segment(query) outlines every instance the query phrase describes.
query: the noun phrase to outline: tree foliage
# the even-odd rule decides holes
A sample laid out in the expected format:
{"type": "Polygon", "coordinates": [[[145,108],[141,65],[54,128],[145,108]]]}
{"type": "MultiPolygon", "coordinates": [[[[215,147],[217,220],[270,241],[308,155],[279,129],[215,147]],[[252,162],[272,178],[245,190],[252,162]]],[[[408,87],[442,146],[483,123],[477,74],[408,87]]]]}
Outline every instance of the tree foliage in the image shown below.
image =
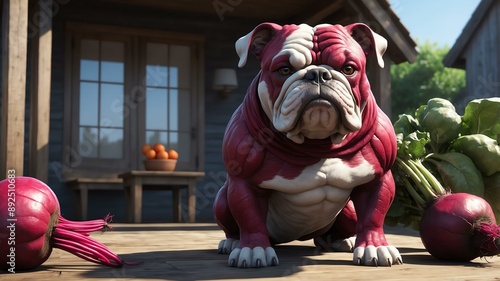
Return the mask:
{"type": "Polygon", "coordinates": [[[460,69],[448,68],[443,65],[442,61],[444,57],[449,51],[449,47],[440,47],[435,43],[427,42],[419,45],[419,54],[415,62],[411,64],[407,62],[391,66],[391,95],[392,111],[391,120],[397,120],[399,115],[405,113],[410,114],[414,113],[414,109],[425,103],[431,98],[438,97],[446,99],[451,101],[465,86],[465,71],[460,69]]]}

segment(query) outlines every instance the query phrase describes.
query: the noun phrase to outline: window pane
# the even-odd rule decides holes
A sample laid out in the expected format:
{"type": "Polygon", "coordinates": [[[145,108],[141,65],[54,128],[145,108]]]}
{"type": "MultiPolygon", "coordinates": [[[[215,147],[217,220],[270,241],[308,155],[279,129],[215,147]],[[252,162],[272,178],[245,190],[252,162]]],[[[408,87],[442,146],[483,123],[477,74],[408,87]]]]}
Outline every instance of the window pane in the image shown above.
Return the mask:
{"type": "Polygon", "coordinates": [[[97,81],[98,81],[99,67],[99,63],[97,60],[93,60],[81,59],[80,64],[80,80],[97,81]]]}
{"type": "Polygon", "coordinates": [[[82,82],[80,84],[80,114],[79,112],[80,125],[98,126],[98,83],[82,82]]]}
{"type": "Polygon", "coordinates": [[[100,116],[99,125],[103,127],[123,127],[123,95],[124,97],[123,89],[123,85],[111,84],[101,83],[101,91],[100,100],[101,104],[100,111],[101,115],[100,116]]]}
{"type": "Polygon", "coordinates": [[[110,158],[117,159],[122,158],[123,152],[123,129],[118,129],[113,128],[109,129],[101,129],[100,142],[100,158],[110,158]]]}
{"type": "Polygon", "coordinates": [[[149,130],[153,129],[160,130],[167,130],[167,93],[167,89],[161,88],[146,88],[146,129],[149,130]]]}
{"type": "Polygon", "coordinates": [[[168,108],[169,116],[169,130],[175,130],[175,131],[179,130],[179,125],[178,127],[179,119],[179,112],[180,110],[178,102],[178,91],[176,90],[170,90],[169,93],[169,104],[168,108]]]}
{"type": "Polygon", "coordinates": [[[89,127],[81,127],[80,130],[79,134],[79,138],[78,153],[83,157],[96,157],[98,156],[97,141],[98,136],[98,132],[97,128],[89,127]]]}
{"type": "Polygon", "coordinates": [[[173,67],[169,67],[170,74],[169,77],[169,86],[173,88],[178,88],[179,86],[179,81],[178,83],[179,78],[178,67],[171,66],[173,67]]]}
{"type": "Polygon", "coordinates": [[[146,68],[146,84],[147,86],[158,87],[167,87],[167,79],[168,73],[167,66],[157,65],[147,65],[146,68]]]}
{"type": "Polygon", "coordinates": [[[170,64],[171,68],[170,83],[170,87],[189,88],[191,75],[191,70],[190,66],[191,62],[191,49],[189,46],[175,45],[170,45],[170,64]]]}
{"type": "Polygon", "coordinates": [[[123,83],[124,81],[124,64],[123,62],[119,62],[103,61],[101,64],[101,81],[108,82],[123,83]]]}
{"type": "Polygon", "coordinates": [[[167,67],[168,63],[168,44],[147,43],[146,50],[146,85],[158,87],[158,86],[165,87],[167,86],[167,81],[168,71],[167,67]]]}
{"type": "Polygon", "coordinates": [[[146,142],[152,145],[156,143],[168,144],[167,138],[167,134],[166,132],[156,131],[146,131],[146,142]]]}
{"type": "Polygon", "coordinates": [[[101,81],[123,83],[124,79],[124,43],[120,42],[102,41],[101,46],[101,81]]]}

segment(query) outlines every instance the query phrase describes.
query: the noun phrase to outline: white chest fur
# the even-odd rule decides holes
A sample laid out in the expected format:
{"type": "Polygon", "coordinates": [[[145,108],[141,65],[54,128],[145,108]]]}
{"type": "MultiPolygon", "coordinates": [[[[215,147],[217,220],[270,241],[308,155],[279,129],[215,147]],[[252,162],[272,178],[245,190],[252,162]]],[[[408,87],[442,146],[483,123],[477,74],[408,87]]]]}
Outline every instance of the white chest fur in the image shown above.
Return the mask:
{"type": "Polygon", "coordinates": [[[296,177],[292,179],[287,179],[281,176],[277,176],[270,180],[261,183],[259,187],[274,190],[270,197],[267,224],[270,236],[277,242],[285,242],[293,240],[322,228],[330,224],[345,205],[353,188],[370,181],[375,177],[374,167],[363,158],[358,160],[356,165],[346,163],[337,158],[324,159],[313,165],[307,167],[296,177]]]}

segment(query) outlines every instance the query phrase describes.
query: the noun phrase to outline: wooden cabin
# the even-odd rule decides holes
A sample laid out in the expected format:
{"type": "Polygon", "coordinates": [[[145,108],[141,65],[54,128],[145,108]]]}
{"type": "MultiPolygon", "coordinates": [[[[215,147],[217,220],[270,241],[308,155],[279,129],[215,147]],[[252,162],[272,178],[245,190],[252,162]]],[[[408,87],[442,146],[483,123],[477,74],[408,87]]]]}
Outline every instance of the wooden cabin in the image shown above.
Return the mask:
{"type": "MultiPolygon", "coordinates": [[[[390,64],[416,60],[416,45],[386,0],[327,1],[278,0],[274,1],[254,0],[181,0],[2,0],[1,4],[2,14],[2,68],[0,166],[1,178],[5,178],[8,170],[14,170],[17,176],[26,175],[41,179],[53,189],[59,198],[63,216],[75,219],[73,193],[66,182],[76,178],[116,179],[118,174],[131,170],[142,170],[144,157],[140,151],[142,144],[160,142],[178,151],[180,156],[176,170],[205,172],[205,177],[197,183],[196,212],[197,221],[212,221],[212,201],[226,177],[221,155],[222,139],[227,122],[245,95],[247,86],[259,70],[259,63],[252,57],[244,68],[237,70],[237,87],[224,96],[214,89],[213,80],[216,69],[227,68],[236,69],[238,58],[234,50],[234,42],[262,22],[319,24],[364,22],[388,40],[389,46],[385,56],[385,69],[379,69],[376,63],[370,62],[369,73],[372,89],[381,107],[389,113],[390,105],[390,64]]],[[[112,213],[117,221],[124,220],[124,195],[119,189],[89,192],[88,218],[96,218],[112,213]]],[[[168,206],[170,193],[166,191],[151,191],[144,194],[143,221],[169,221],[172,215],[168,206]]]]}
{"type": "Polygon", "coordinates": [[[469,101],[479,98],[496,97],[500,97],[500,1],[496,0],[482,0],[467,23],[457,40],[443,60],[443,64],[448,67],[452,67],[466,70],[466,89],[454,100],[457,110],[461,112],[469,101]]]}

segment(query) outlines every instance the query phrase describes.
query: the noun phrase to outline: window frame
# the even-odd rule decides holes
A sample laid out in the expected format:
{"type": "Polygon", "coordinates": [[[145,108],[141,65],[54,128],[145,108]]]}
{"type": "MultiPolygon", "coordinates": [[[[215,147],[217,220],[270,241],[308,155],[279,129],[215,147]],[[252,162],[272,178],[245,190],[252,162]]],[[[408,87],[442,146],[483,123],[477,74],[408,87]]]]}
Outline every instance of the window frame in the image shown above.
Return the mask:
{"type": "Polygon", "coordinates": [[[131,170],[144,169],[143,162],[144,158],[139,149],[145,142],[145,103],[141,96],[145,94],[145,87],[144,82],[146,61],[144,48],[147,42],[164,42],[168,44],[188,45],[191,50],[191,72],[193,76],[191,83],[190,109],[191,113],[191,144],[190,151],[194,151],[187,162],[179,162],[175,170],[203,171],[204,167],[204,69],[204,36],[151,29],[134,28],[72,22],[66,23],[65,72],[63,142],[63,177],[68,178],[79,176],[112,176],[124,171],[131,170]],[[103,41],[120,41],[125,43],[124,74],[124,128],[123,158],[119,159],[87,158],[81,157],[78,153],[77,145],[79,140],[79,103],[80,55],[78,43],[83,39],[93,39],[103,41]]]}

